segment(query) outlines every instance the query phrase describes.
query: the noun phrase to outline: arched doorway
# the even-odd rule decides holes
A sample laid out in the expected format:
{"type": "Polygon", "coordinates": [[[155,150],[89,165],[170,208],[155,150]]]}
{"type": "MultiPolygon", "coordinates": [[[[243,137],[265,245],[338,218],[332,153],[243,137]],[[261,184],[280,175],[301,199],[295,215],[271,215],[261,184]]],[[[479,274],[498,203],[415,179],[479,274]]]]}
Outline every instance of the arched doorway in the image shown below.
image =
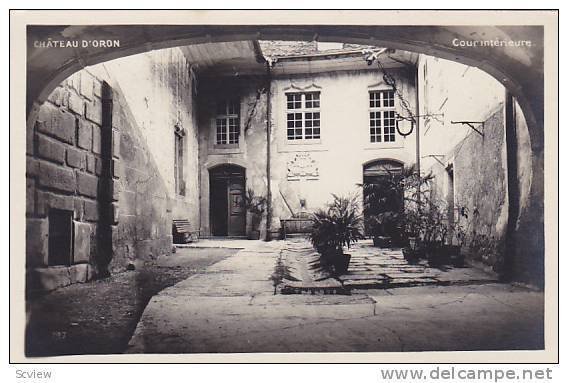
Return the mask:
{"type": "Polygon", "coordinates": [[[245,169],[237,165],[226,164],[217,166],[209,170],[210,192],[210,202],[209,206],[211,227],[211,234],[214,236],[244,236],[246,227],[246,211],[244,206],[245,180],[245,169]]]}
{"type": "Polygon", "coordinates": [[[375,237],[380,236],[391,237],[396,242],[399,236],[397,230],[394,219],[396,215],[402,212],[404,205],[404,199],[403,190],[399,187],[404,167],[402,162],[390,159],[379,159],[367,163],[363,165],[363,190],[365,231],[366,235],[375,237]]]}

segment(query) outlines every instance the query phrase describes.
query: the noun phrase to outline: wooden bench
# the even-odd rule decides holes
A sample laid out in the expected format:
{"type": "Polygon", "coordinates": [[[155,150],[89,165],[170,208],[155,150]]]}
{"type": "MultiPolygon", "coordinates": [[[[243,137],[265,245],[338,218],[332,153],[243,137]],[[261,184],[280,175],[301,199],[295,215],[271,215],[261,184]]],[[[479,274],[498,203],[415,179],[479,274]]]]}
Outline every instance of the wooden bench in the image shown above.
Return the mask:
{"type": "Polygon", "coordinates": [[[199,231],[192,230],[191,225],[189,220],[185,219],[174,219],[172,225],[173,244],[181,244],[190,243],[198,240],[199,236],[199,231]]]}

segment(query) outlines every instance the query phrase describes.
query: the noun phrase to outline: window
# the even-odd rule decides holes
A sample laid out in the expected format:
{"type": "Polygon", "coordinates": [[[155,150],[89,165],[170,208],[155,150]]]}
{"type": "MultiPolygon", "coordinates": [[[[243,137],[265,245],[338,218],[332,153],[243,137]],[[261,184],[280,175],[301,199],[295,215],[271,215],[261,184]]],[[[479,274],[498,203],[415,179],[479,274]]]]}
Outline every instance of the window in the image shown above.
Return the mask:
{"type": "Polygon", "coordinates": [[[395,120],[396,112],[394,98],[394,91],[390,90],[383,90],[381,91],[371,91],[369,95],[370,121],[370,142],[374,143],[389,142],[395,142],[396,133],[395,132],[395,120]]]}
{"type": "Polygon", "coordinates": [[[287,109],[287,139],[291,141],[294,140],[315,140],[320,139],[320,92],[307,92],[305,93],[286,93],[287,109]]]}
{"type": "Polygon", "coordinates": [[[238,100],[225,100],[227,101],[222,101],[217,104],[216,129],[216,139],[215,141],[217,145],[238,145],[240,133],[240,120],[239,116],[240,112],[240,104],[238,100]]]}
{"type": "Polygon", "coordinates": [[[177,195],[185,195],[185,186],[183,170],[184,148],[184,139],[185,133],[184,129],[176,125],[175,133],[174,134],[175,140],[174,155],[175,153],[174,162],[174,167],[175,189],[177,195]]]}

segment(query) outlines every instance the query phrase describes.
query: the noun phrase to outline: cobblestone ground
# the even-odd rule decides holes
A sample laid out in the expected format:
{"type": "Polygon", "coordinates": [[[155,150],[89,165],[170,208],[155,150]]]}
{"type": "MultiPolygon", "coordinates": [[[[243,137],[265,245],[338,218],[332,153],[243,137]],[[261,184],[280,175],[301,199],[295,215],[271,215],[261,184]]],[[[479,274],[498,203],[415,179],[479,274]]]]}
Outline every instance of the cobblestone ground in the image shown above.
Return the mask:
{"type": "Polygon", "coordinates": [[[151,297],[163,289],[202,271],[207,267],[236,253],[239,250],[215,248],[207,249],[185,248],[177,250],[174,255],[159,258],[154,264],[145,266],[137,270],[114,275],[108,278],[84,284],[78,284],[59,289],[48,294],[29,299],[27,303],[29,321],[26,332],[26,356],[42,356],[88,354],[111,354],[120,353],[124,351],[142,313],[151,297]]]}
{"type": "Polygon", "coordinates": [[[298,254],[298,245],[285,241],[277,241],[269,243],[256,242],[228,258],[209,267],[200,273],[160,292],[148,304],[129,343],[128,353],[240,353],[263,352],[368,352],[485,350],[527,350],[542,349],[544,344],[544,306],[543,294],[510,285],[481,281],[468,285],[441,286],[433,284],[417,287],[407,287],[352,290],[350,295],[303,294],[278,294],[278,287],[284,279],[293,275],[305,275],[302,270],[287,270],[281,263],[287,252],[298,254]]]}
{"type": "Polygon", "coordinates": [[[332,275],[320,266],[319,260],[320,256],[305,239],[298,238],[288,241],[282,253],[283,263],[288,269],[288,280],[285,276],[279,288],[284,293],[320,292],[324,290],[331,292],[347,292],[357,289],[380,289],[432,285],[461,285],[481,283],[498,282],[497,276],[472,267],[454,267],[450,265],[442,265],[438,267],[430,267],[425,259],[415,264],[409,264],[404,258],[401,249],[386,249],[374,247],[371,240],[360,241],[352,246],[348,251],[351,257],[347,273],[337,276],[332,275]]]}

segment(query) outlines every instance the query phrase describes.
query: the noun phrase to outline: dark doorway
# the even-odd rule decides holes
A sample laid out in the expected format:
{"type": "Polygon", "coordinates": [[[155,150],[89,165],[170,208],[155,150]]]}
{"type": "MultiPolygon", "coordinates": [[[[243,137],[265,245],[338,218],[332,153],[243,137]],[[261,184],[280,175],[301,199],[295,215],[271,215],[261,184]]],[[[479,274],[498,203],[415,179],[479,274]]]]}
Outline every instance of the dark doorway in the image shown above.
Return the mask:
{"type": "Polygon", "coordinates": [[[243,200],[245,189],[245,169],[239,166],[233,165],[221,165],[210,170],[210,208],[211,232],[213,236],[244,236],[246,227],[246,215],[243,200]]]}
{"type": "Polygon", "coordinates": [[[379,160],[366,164],[363,168],[363,179],[364,217],[366,235],[375,237],[380,236],[392,237],[394,241],[400,234],[400,221],[399,216],[403,209],[404,205],[404,198],[403,191],[401,187],[401,180],[403,176],[403,164],[399,162],[391,160],[379,160]]]}

